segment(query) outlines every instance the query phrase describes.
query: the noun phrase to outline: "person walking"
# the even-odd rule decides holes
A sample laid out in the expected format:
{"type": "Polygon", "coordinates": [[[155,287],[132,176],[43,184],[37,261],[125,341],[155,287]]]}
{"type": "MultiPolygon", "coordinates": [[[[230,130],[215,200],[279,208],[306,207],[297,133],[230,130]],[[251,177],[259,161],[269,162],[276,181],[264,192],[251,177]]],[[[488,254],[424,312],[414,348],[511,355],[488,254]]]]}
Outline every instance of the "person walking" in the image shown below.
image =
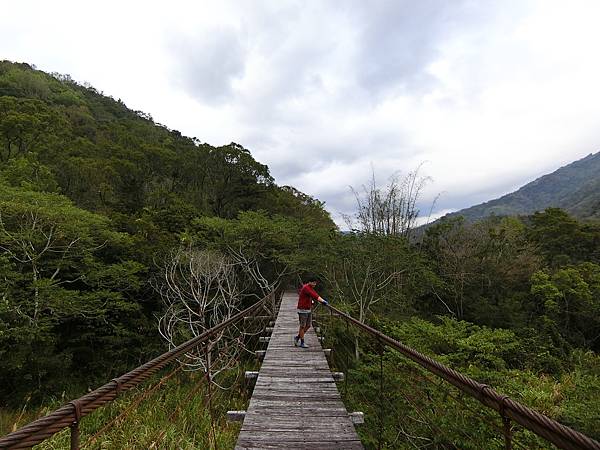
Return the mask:
{"type": "Polygon", "coordinates": [[[314,290],[319,280],[315,277],[310,277],[307,283],[303,284],[303,285],[299,292],[299,298],[297,306],[297,310],[299,317],[299,330],[298,335],[294,337],[294,345],[303,348],[309,348],[305,343],[304,338],[306,332],[310,327],[312,323],[312,306],[313,300],[328,306],[328,301],[324,299],[314,290]]]}

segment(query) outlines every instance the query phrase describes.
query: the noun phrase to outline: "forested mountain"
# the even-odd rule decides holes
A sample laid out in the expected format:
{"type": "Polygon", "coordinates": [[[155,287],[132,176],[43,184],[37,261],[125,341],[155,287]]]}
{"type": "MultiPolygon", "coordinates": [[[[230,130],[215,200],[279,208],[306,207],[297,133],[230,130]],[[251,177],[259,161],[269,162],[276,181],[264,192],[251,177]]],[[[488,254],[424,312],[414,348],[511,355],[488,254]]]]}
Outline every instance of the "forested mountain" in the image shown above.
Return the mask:
{"type": "Polygon", "coordinates": [[[27,395],[37,400],[81,383],[86,386],[123,372],[143,358],[165,348],[156,330],[156,317],[163,308],[159,294],[151,285],[169,251],[190,243],[190,231],[206,237],[194,240],[197,247],[236,246],[237,252],[256,241],[243,255],[252,261],[260,256],[265,274],[274,267],[264,263],[277,251],[277,238],[299,248],[299,239],[316,229],[328,234],[335,226],[322,203],[290,187],[276,185],[267,166],[256,161],[247,149],[235,143],[215,148],[154,122],[148,114],[128,109],[124,103],[103,95],[92,87],[79,84],[66,75],[44,73],[24,64],[1,61],[0,70],[0,338],[0,403],[22,401],[27,395]]]}
{"type": "Polygon", "coordinates": [[[50,76],[25,64],[16,64],[5,61],[0,63],[0,160],[2,164],[2,178],[11,186],[26,186],[32,190],[61,193],[71,199],[76,206],[115,217],[145,212],[153,217],[162,214],[175,221],[194,214],[211,215],[227,218],[235,217],[239,211],[263,209],[270,212],[306,217],[307,214],[322,224],[334,225],[320,203],[289,187],[276,186],[266,166],[254,160],[249,151],[236,143],[216,148],[154,122],[149,114],[128,109],[122,102],[103,95],[90,86],[79,85],[67,75],[54,74],[50,76]]]}
{"type": "Polygon", "coordinates": [[[584,219],[589,218],[600,218],[600,151],[558,169],[554,172],[543,176],[525,185],[515,192],[503,196],[499,198],[452,213],[447,216],[463,216],[470,221],[478,220],[491,215],[504,216],[530,215],[537,211],[541,211],[549,207],[557,207],[567,211],[576,217],[584,219]]]}

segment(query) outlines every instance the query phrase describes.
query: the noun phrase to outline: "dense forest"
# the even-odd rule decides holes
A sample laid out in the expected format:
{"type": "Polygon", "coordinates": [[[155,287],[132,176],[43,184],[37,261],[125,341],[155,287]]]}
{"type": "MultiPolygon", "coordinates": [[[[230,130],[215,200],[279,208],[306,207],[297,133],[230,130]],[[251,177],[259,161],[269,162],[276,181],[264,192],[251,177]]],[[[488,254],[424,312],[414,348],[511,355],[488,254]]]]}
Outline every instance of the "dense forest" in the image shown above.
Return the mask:
{"type": "MultiPolygon", "coordinates": [[[[290,187],[277,187],[266,166],[254,160],[250,152],[239,144],[214,147],[153,122],[152,118],[61,74],[48,75],[28,65],[0,62],[0,407],[9,411],[21,409],[24,404],[43,405],[63,396],[74,397],[164,351],[167,345],[156,328],[166,306],[156,282],[173,252],[191,252],[216,262],[216,254],[253,263],[269,287],[279,282],[295,285],[305,272],[317,273],[323,281],[319,289],[333,304],[436,359],[568,425],[599,439],[600,431],[600,223],[576,219],[557,207],[521,217],[493,217],[473,223],[456,216],[439,222],[412,239],[404,227],[399,234],[362,229],[340,234],[321,202],[290,187]]],[[[376,346],[353,335],[346,353],[338,351],[356,381],[344,395],[348,403],[368,412],[376,383],[371,375],[379,369],[376,346]]],[[[388,389],[395,393],[412,374],[409,369],[392,371],[395,356],[390,354],[388,389]]],[[[368,420],[360,432],[367,445],[376,441],[380,428],[368,420]]],[[[247,299],[260,293],[260,286],[248,284],[237,293],[247,299]]],[[[329,338],[335,341],[349,340],[345,331],[332,325],[329,338]]],[[[391,410],[407,410],[401,397],[390,396],[391,410]]],[[[478,435],[477,425],[461,424],[465,431],[478,435]]],[[[450,405],[444,420],[453,421],[450,405]]]]}
{"type": "Polygon", "coordinates": [[[162,260],[173,248],[189,245],[193,234],[195,246],[219,245],[248,247],[244,253],[278,261],[281,246],[301,246],[310,229],[327,233],[335,227],[322,203],[290,187],[277,187],[266,166],[254,160],[249,151],[236,143],[216,148],[154,123],[150,117],[58,73],[51,76],[24,64],[0,63],[0,380],[0,402],[17,405],[30,396],[37,401],[76,385],[87,387],[120,373],[164,348],[156,329],[156,316],[164,306],[150,282],[159,270],[162,260]]]}

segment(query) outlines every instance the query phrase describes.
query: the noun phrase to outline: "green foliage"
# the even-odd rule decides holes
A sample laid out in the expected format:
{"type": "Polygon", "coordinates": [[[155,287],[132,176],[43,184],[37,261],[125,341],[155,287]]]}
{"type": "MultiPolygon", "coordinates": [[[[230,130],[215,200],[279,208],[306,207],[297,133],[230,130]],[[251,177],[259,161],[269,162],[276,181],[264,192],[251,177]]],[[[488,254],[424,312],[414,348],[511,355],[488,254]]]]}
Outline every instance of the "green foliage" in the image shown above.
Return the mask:
{"type": "Polygon", "coordinates": [[[586,348],[590,348],[596,351],[600,350],[600,286],[600,266],[589,262],[574,266],[570,266],[562,268],[551,273],[544,271],[536,272],[532,278],[531,293],[537,301],[538,311],[546,321],[555,325],[562,336],[573,345],[586,348]]]}
{"type": "Polygon", "coordinates": [[[53,112],[45,103],[39,100],[0,96],[0,161],[7,162],[12,157],[25,155],[33,151],[40,150],[43,146],[52,144],[56,133],[58,133],[60,128],[66,126],[62,116],[53,112]]]}
{"type": "Polygon", "coordinates": [[[321,203],[295,190],[276,186],[266,166],[256,161],[247,149],[235,143],[216,148],[155,123],[148,114],[133,110],[90,87],[78,84],[67,75],[41,73],[28,65],[0,61],[0,282],[0,378],[0,401],[17,404],[31,393],[34,404],[63,390],[68,381],[82,389],[122,372],[143,357],[154,355],[163,348],[157,335],[155,321],[162,308],[159,296],[149,286],[161,258],[192,235],[197,246],[226,246],[218,236],[222,227],[233,244],[258,260],[269,276],[291,273],[304,257],[299,248],[323,230],[335,227],[321,203]],[[194,224],[212,220],[213,232],[206,234],[194,224]],[[264,242],[256,245],[254,233],[259,233],[264,242]]]}
{"type": "Polygon", "coordinates": [[[290,186],[285,186],[276,189],[270,188],[261,209],[271,211],[277,214],[302,220],[314,227],[325,228],[333,228],[333,224],[328,212],[324,208],[326,204],[290,186]]]}
{"type": "Polygon", "coordinates": [[[500,219],[494,218],[474,224],[469,224],[461,218],[454,218],[440,222],[428,229],[425,236],[423,246],[435,269],[445,283],[444,290],[437,293],[456,317],[494,326],[517,327],[526,325],[527,315],[524,299],[529,288],[529,278],[541,266],[541,260],[535,248],[527,238],[525,225],[517,219],[509,218],[500,219]]]}
{"type": "Polygon", "coordinates": [[[587,261],[600,263],[600,225],[593,223],[581,223],[560,209],[550,208],[543,212],[535,213],[530,219],[530,224],[527,231],[529,238],[539,246],[541,251],[549,265],[556,267],[572,263],[587,261]]]}
{"type": "Polygon", "coordinates": [[[248,211],[240,213],[236,219],[230,220],[213,217],[202,217],[193,221],[190,234],[181,236],[183,241],[195,244],[209,243],[226,253],[233,251],[244,255],[248,260],[257,262],[263,275],[269,280],[279,280],[284,284],[298,273],[312,269],[331,242],[331,229],[314,227],[310,218],[305,220],[279,215],[270,215],[263,211],[248,211]]]}
{"type": "MultiPolygon", "coordinates": [[[[359,410],[365,412],[365,424],[357,429],[366,448],[376,448],[381,443],[384,448],[412,448],[416,442],[462,448],[503,448],[502,425],[498,414],[415,364],[395,350],[386,347],[382,358],[380,344],[365,333],[347,329],[339,320],[321,316],[320,326],[325,327],[329,345],[335,348],[334,368],[347,372],[347,382],[338,385],[348,410],[359,410]],[[361,358],[353,358],[353,344],[355,332],[361,343],[361,358]]],[[[415,318],[402,322],[381,318],[373,325],[386,334],[452,368],[544,414],[561,421],[593,437],[598,436],[594,422],[600,412],[600,403],[594,393],[598,383],[599,357],[592,353],[577,352],[576,369],[554,377],[539,372],[545,362],[544,351],[531,340],[531,336],[520,336],[510,330],[494,329],[448,318],[439,318],[437,323],[415,318]]],[[[548,443],[532,434],[517,427],[514,437],[515,441],[528,448],[548,448],[548,443]]]]}
{"type": "Polygon", "coordinates": [[[419,308],[420,298],[431,292],[438,283],[438,279],[431,271],[422,255],[402,237],[367,234],[351,233],[336,236],[324,263],[317,267],[330,287],[333,297],[349,304],[353,313],[362,320],[375,313],[390,315],[397,318],[409,315],[419,308]]]}
{"type": "MultiPolygon", "coordinates": [[[[428,228],[420,247],[424,266],[433,272],[433,276],[417,278],[423,288],[398,306],[393,302],[394,292],[383,296],[392,311],[374,309],[368,319],[375,328],[522,403],[596,438],[600,404],[595,394],[598,384],[598,316],[598,238],[597,225],[581,223],[559,210],[549,210],[526,219],[494,218],[473,225],[455,217],[428,228]]],[[[346,407],[366,412],[366,425],[358,431],[367,447],[411,448],[418,444],[436,446],[457,446],[461,448],[503,448],[502,436],[488,422],[501,426],[498,415],[447,385],[395,352],[387,350],[380,361],[380,346],[363,334],[339,326],[331,330],[337,371],[347,369],[350,382],[344,389],[346,407]],[[380,392],[381,369],[385,395],[380,392]]],[[[361,250],[353,249],[349,253],[356,261],[358,277],[347,279],[346,288],[365,278],[365,269],[372,260],[385,273],[390,264],[378,259],[377,253],[387,254],[366,236],[358,240],[374,247],[371,257],[361,257],[361,250]]],[[[546,448],[548,444],[530,432],[516,431],[515,438],[528,448],[546,448]]],[[[349,290],[337,299],[345,303],[341,308],[352,312],[353,300],[349,290]]],[[[393,264],[403,260],[401,254],[392,254],[393,264]]],[[[420,259],[410,255],[409,260],[418,267],[420,259]]]]}
{"type": "Polygon", "coordinates": [[[59,188],[54,175],[50,168],[40,163],[32,156],[10,159],[0,170],[0,179],[10,186],[23,188],[23,190],[53,192],[58,192],[59,188]]]}
{"type": "Polygon", "coordinates": [[[132,326],[143,321],[138,305],[129,298],[129,294],[138,290],[141,285],[139,278],[146,268],[135,261],[119,261],[111,257],[112,248],[122,246],[126,236],[112,231],[106,218],[77,208],[63,196],[0,186],[0,248],[3,253],[0,276],[6,281],[0,313],[0,372],[4,381],[0,393],[7,402],[32,393],[37,401],[47,392],[53,392],[61,388],[68,378],[67,374],[81,375],[98,367],[96,350],[102,348],[104,356],[113,359],[114,369],[123,369],[129,359],[126,347],[127,343],[139,342],[140,337],[132,326]]]}
{"type": "Polygon", "coordinates": [[[600,414],[600,398],[597,394],[600,390],[600,357],[592,352],[584,352],[580,350],[575,352],[575,358],[579,361],[574,371],[563,376],[560,385],[560,394],[562,402],[558,415],[560,421],[598,440],[600,439],[600,430],[597,425],[600,414]]]}
{"type": "MultiPolygon", "coordinates": [[[[81,436],[80,440],[82,447],[107,449],[111,448],[148,449],[154,442],[155,448],[175,448],[186,449],[209,448],[233,448],[239,432],[239,424],[227,422],[226,411],[244,409],[247,402],[246,395],[239,385],[229,391],[220,391],[214,387],[210,391],[212,409],[208,404],[209,391],[201,374],[184,372],[176,375],[155,391],[150,391],[160,380],[160,376],[153,376],[144,384],[122,394],[114,401],[96,410],[82,419],[79,426],[81,436]],[[91,438],[106,425],[133,406],[133,408],[100,435],[92,443],[91,438]]],[[[68,397],[64,393],[61,397],[55,399],[43,408],[30,408],[27,404],[20,412],[0,409],[0,436],[61,406],[68,397]]],[[[69,447],[70,434],[69,427],[35,447],[42,449],[61,449],[69,447]]]]}
{"type": "Polygon", "coordinates": [[[118,212],[133,216],[146,208],[162,210],[169,205],[184,205],[194,211],[193,216],[206,215],[234,219],[241,211],[263,209],[269,212],[311,217],[322,225],[332,227],[333,223],[319,202],[291,188],[280,188],[275,185],[267,167],[255,160],[247,149],[234,143],[216,148],[183,136],[178,132],[154,123],[149,115],[128,109],[123,103],[104,96],[91,87],[80,86],[68,76],[56,74],[50,76],[25,65],[14,64],[0,61],[0,160],[4,162],[35,154],[35,159],[49,169],[60,190],[80,207],[107,214],[118,212]]]}

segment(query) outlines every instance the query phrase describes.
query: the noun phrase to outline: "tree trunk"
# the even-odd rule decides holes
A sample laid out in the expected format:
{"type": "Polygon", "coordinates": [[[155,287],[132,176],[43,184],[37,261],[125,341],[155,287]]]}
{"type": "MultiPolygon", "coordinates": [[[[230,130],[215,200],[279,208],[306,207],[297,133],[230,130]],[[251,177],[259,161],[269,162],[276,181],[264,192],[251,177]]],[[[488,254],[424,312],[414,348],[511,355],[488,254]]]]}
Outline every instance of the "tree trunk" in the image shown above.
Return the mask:
{"type": "Polygon", "coordinates": [[[34,259],[32,262],[32,266],[34,293],[34,305],[33,324],[37,323],[37,318],[39,310],[39,292],[38,277],[38,273],[37,266],[34,259]]]}

